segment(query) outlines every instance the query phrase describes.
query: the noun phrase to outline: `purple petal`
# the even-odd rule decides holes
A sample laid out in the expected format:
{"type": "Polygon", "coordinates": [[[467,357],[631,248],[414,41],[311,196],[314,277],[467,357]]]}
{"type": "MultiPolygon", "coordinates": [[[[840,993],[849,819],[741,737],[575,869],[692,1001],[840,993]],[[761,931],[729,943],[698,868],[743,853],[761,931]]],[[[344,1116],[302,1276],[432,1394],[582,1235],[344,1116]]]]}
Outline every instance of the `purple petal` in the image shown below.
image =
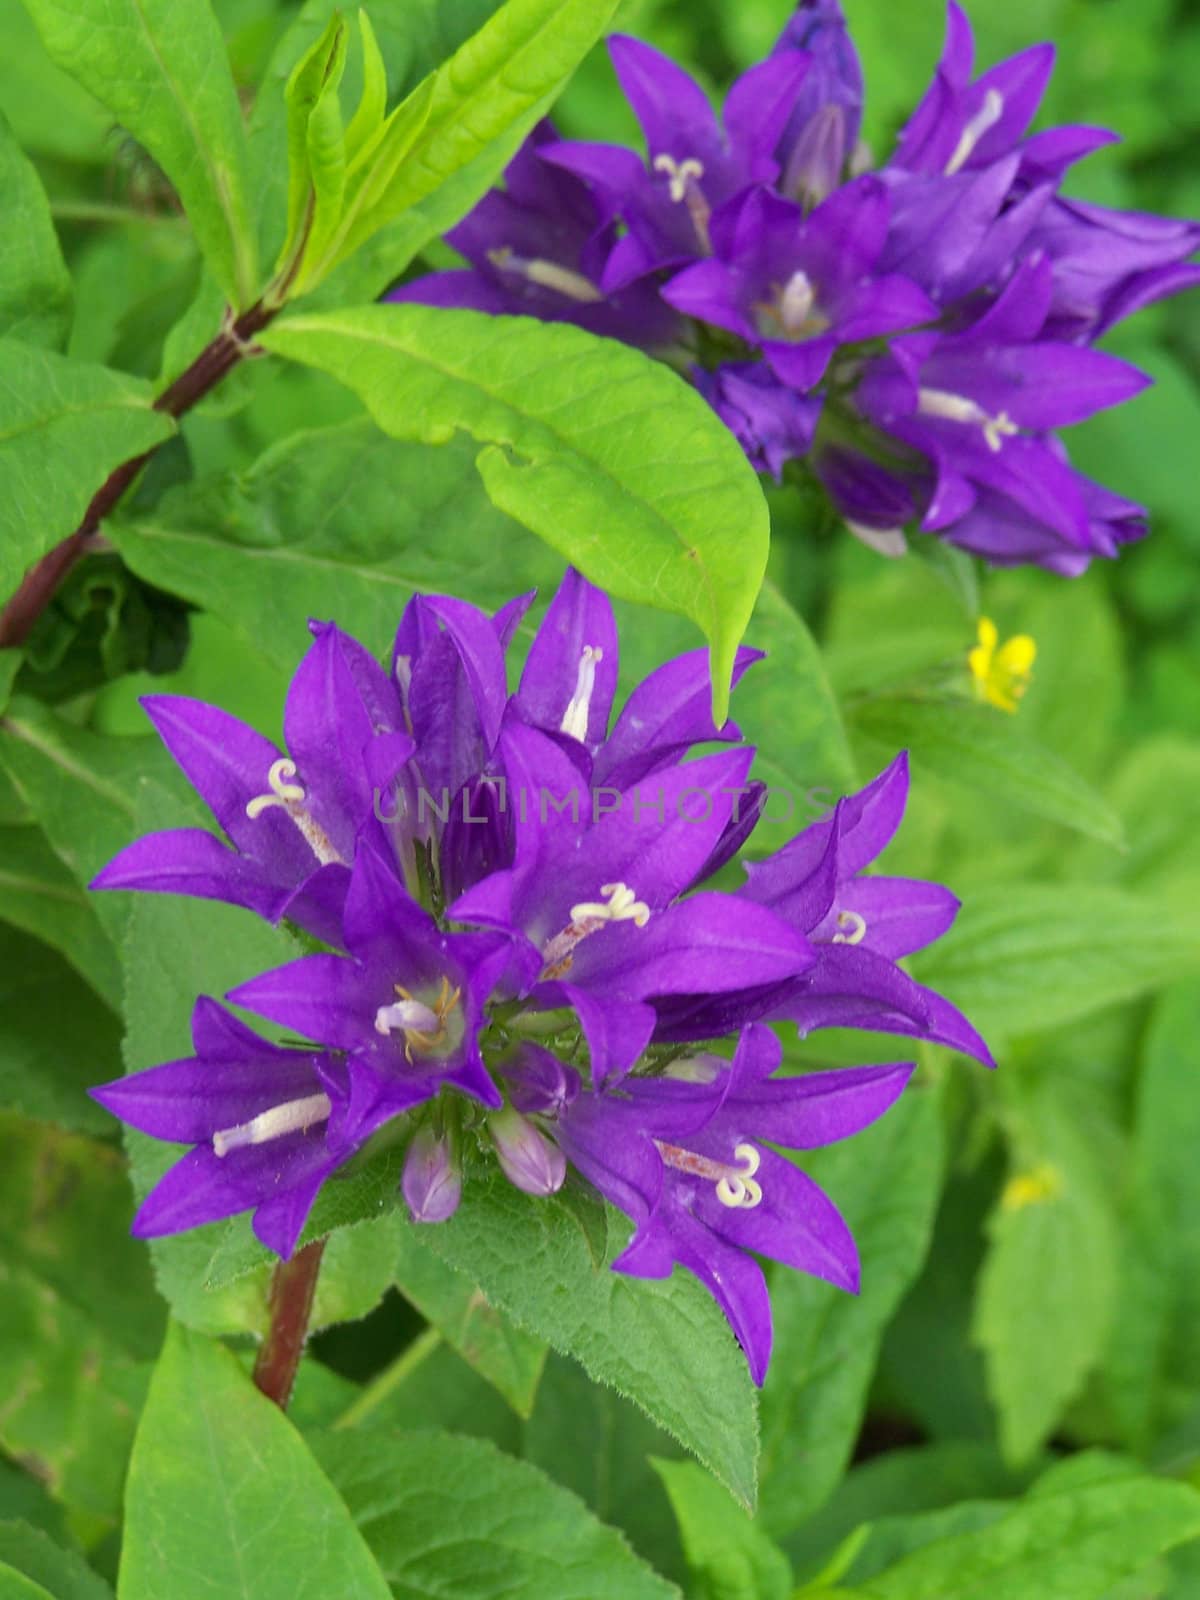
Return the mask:
{"type": "Polygon", "coordinates": [[[744,1087],[736,1085],[727,1098],[720,1117],[721,1125],[741,1129],[736,1139],[757,1137],[793,1149],[808,1149],[823,1146],[852,1136],[881,1117],[901,1095],[914,1070],[912,1063],[813,1072],[796,1077],[772,1078],[744,1087]]]}
{"type": "Polygon", "coordinates": [[[836,905],[828,923],[828,937],[836,931],[836,915],[843,910],[852,910],[866,922],[863,946],[896,961],[926,946],[942,936],[955,920],[961,903],[950,891],[938,884],[914,880],[865,875],[846,884],[838,894],[836,905]]]}
{"type": "Polygon", "coordinates": [[[719,143],[720,134],[712,108],[698,84],[675,62],[639,39],[617,33],[608,39],[608,50],[621,87],[644,131],[651,155],[666,153],[678,160],[704,153],[719,143]]]}
{"type": "Polygon", "coordinates": [[[271,882],[262,866],[230,849],[211,834],[201,829],[176,829],[145,835],[126,847],[89,884],[93,890],[127,890],[180,894],[217,900],[246,907],[271,922],[278,921],[293,894],[292,888],[271,882]]]}
{"type": "Polygon", "coordinates": [[[611,604],[606,595],[569,567],[530,648],[518,694],[521,706],[534,724],[548,731],[559,730],[581,687],[588,690],[579,714],[586,718],[586,730],[581,742],[593,747],[604,739],[618,676],[618,637],[611,604]],[[584,681],[585,655],[592,651],[590,686],[584,681]]]}
{"type": "Polygon", "coordinates": [[[270,807],[252,820],[245,811],[249,801],[268,792],[268,772],[281,755],[276,746],[245,724],[220,709],[194,699],[168,695],[142,696],[142,705],[177,763],[208,805],[221,827],[242,853],[265,864],[274,881],[294,884],[302,880],[316,866],[312,852],[289,817],[278,807],[270,807]]]}
{"type": "Polygon", "coordinates": [[[328,954],[313,954],[262,974],[228,992],[227,999],[301,1036],[336,1049],[350,1050],[375,1043],[374,1019],[377,1008],[389,1000],[354,961],[328,954]]]}

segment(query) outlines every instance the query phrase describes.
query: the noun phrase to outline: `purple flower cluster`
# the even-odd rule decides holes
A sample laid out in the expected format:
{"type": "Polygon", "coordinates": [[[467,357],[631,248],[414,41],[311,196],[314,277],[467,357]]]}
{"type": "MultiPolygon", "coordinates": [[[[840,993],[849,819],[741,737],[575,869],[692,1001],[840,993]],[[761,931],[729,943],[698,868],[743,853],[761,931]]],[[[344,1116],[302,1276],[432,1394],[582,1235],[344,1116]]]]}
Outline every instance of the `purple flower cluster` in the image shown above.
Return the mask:
{"type": "MultiPolygon", "coordinates": [[[[958,902],[941,886],[864,873],[900,825],[908,789],[904,757],[773,855],[749,865],[746,885],[733,894],[705,886],[749,839],[765,800],[736,725],[713,726],[707,660],[700,649],[665,663],[636,688],[613,720],[619,649],[611,605],[602,593],[569,571],[533,640],[517,691],[509,695],[504,655],[532,595],[490,616],[453,598],[416,596],[403,614],[388,671],[337,626],[321,623],[288,691],[285,752],[223,711],[191,699],[152,695],[143,704],[175,759],[208,805],[226,838],[195,828],[153,834],[126,847],[93,886],[198,895],[232,903],[302,930],[316,950],[242,984],[224,998],[309,1045],[270,1044],[207,996],[194,1009],[195,1054],[94,1090],[102,1105],[145,1134],[191,1146],[141,1205],[134,1231],[159,1236],[252,1209],[258,1238],[284,1258],[293,1251],[320,1186],[373,1139],[406,1142],[401,1188],[414,1220],[440,1222],[460,1204],[466,1155],[494,1157],[515,1186],[547,1196],[574,1174],[627,1214],[635,1228],[616,1270],[655,1278],[686,1265],[717,1297],[761,1382],[770,1352],[770,1309],[757,1254],[855,1289],[859,1272],[853,1240],[832,1202],[772,1145],[800,1150],[850,1136],[882,1114],[907,1084],[910,1064],[778,1076],[782,1048],[768,1022],[874,1029],[937,1041],[991,1063],[986,1046],[957,1010],[903,973],[898,960],[935,939],[952,923],[958,902]]],[[[757,658],[743,649],[738,675],[757,658]]]]}
{"type": "Polygon", "coordinates": [[[1037,45],[974,78],[971,27],[953,0],[942,62],[887,164],[874,171],[859,138],[864,79],[838,0],[803,0],[768,58],[735,81],[718,119],[700,87],[672,61],[630,36],[609,40],[615,72],[646,136],[646,159],[623,147],[562,140],[543,122],[507,169],[505,191],[490,193],[447,238],[471,266],[421,278],[390,298],[563,320],[645,347],[687,372],[759,467],[779,477],[786,463],[803,457],[853,531],[888,554],[903,551],[905,529],[916,525],[999,566],[1033,562],[1071,576],[1145,531],[1144,511],[1075,471],[1055,430],[1135,395],[1149,380],[1093,343],[1130,312],[1200,281],[1200,225],[1070,201],[1058,191],[1069,166],[1116,137],[1101,129],[1075,125],[1026,134],[1052,70],[1053,47],[1037,45]]]}

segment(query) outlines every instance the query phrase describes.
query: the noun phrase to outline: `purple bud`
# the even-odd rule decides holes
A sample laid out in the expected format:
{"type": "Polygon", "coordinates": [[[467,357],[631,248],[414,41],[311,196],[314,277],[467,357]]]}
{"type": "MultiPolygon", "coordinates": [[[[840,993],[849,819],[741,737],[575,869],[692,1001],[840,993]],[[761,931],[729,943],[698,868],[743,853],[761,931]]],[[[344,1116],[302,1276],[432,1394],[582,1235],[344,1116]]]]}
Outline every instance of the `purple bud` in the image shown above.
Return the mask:
{"type": "Polygon", "coordinates": [[[497,1155],[505,1174],[514,1185],[527,1193],[543,1196],[556,1192],[565,1179],[566,1161],[561,1151],[536,1129],[530,1121],[510,1106],[488,1117],[487,1121],[497,1155]]]}
{"type": "Polygon", "coordinates": [[[420,1127],[409,1145],[401,1180],[402,1191],[414,1221],[422,1223],[435,1223],[447,1220],[456,1210],[461,1199],[462,1179],[456,1139],[451,1133],[436,1134],[426,1123],[420,1127]]]}
{"type": "Polygon", "coordinates": [[[831,194],[841,181],[846,158],[846,113],[841,105],[831,103],[825,105],[813,115],[803,129],[789,158],[781,187],[784,194],[799,200],[809,211],[831,194]]]}
{"type": "Polygon", "coordinates": [[[580,1081],[578,1073],[558,1060],[551,1052],[533,1043],[524,1043],[515,1058],[504,1070],[509,1094],[515,1109],[525,1113],[538,1113],[555,1118],[559,1117],[580,1092],[580,1081]]]}

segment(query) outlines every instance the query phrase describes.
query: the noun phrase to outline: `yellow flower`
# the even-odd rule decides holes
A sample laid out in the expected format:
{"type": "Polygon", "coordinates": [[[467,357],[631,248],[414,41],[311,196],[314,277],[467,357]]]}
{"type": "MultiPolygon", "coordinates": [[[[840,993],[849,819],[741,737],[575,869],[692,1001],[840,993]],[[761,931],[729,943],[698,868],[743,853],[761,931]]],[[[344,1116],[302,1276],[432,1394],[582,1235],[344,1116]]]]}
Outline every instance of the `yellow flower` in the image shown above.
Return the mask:
{"type": "Polygon", "coordinates": [[[1032,637],[1023,634],[1014,636],[997,649],[999,637],[997,628],[990,618],[981,617],[978,626],[978,643],[967,656],[977,698],[1011,714],[1016,712],[1019,701],[1028,686],[1037,651],[1036,644],[1032,637]]]}
{"type": "Polygon", "coordinates": [[[1054,1199],[1064,1188],[1062,1173],[1050,1163],[1042,1163],[1027,1171],[1015,1174],[1009,1179],[1001,1195],[1001,1208],[1007,1211],[1019,1210],[1031,1205],[1042,1204],[1054,1199]]]}

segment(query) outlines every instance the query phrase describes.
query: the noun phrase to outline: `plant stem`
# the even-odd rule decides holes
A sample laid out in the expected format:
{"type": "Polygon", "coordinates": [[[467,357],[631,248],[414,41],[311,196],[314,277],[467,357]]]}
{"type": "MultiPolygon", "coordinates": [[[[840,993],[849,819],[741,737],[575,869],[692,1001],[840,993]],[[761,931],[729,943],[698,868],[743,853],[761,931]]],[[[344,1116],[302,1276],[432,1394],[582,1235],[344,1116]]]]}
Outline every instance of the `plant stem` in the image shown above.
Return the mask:
{"type": "MultiPolygon", "coordinates": [[[[0,614],[0,649],[21,646],[67,574],[88,548],[88,541],[125,493],[153,453],[153,449],[119,465],[93,497],[77,530],[29,569],[15,594],[0,614]]],[[[181,375],[153,402],[153,409],[178,419],[209,393],[247,355],[251,340],[273,319],[278,307],[269,308],[260,302],[227,324],[181,375]]]]}
{"type": "Polygon", "coordinates": [[[439,1330],[431,1324],[404,1349],[399,1357],[375,1377],[348,1408],[332,1424],[333,1429],[340,1430],[355,1426],[371,1413],[421,1365],[442,1344],[442,1336],[439,1330]]]}
{"type": "Polygon", "coordinates": [[[282,1409],[286,1410],[306,1341],[325,1241],[317,1240],[302,1247],[290,1260],[283,1262],[275,1269],[270,1296],[270,1327],[254,1368],[253,1380],[260,1391],[282,1409]]]}

